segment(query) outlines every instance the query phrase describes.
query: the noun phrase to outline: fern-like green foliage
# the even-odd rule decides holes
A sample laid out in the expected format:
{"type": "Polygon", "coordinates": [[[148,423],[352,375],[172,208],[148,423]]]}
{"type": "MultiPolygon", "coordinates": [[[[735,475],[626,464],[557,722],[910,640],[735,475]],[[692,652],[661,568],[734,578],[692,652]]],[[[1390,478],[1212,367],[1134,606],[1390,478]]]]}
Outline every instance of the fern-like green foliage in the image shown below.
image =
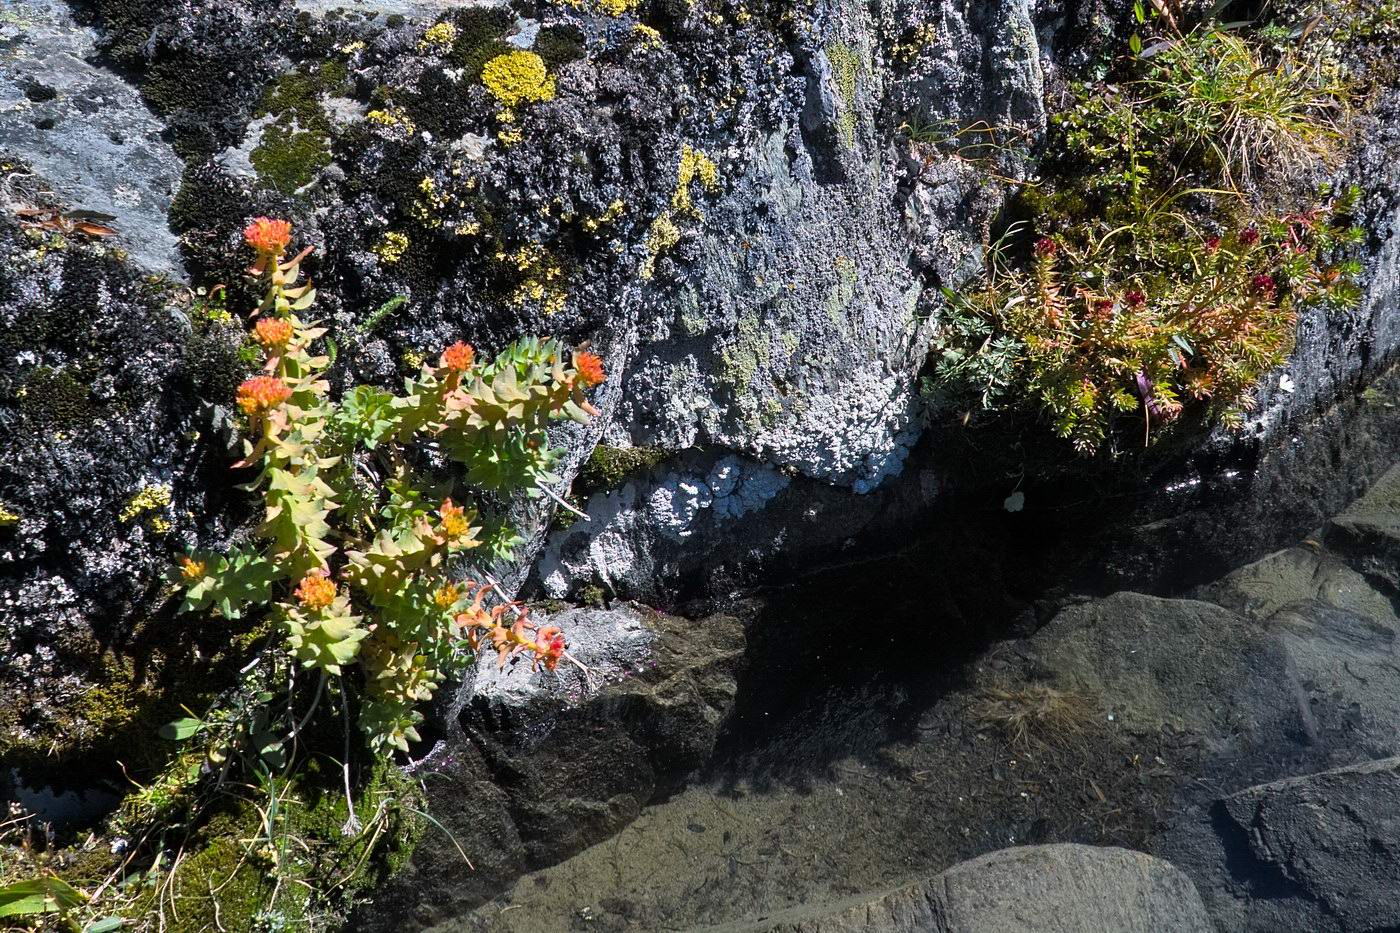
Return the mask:
{"type": "Polygon", "coordinates": [[[356,386],[335,402],[324,377],[331,360],[315,350],[325,331],[300,317],[314,304],[314,290],[299,282],[301,256],[284,259],[290,225],[259,219],[245,235],[259,255],[254,271],[269,282],[253,337],[263,350],[264,372],[241,385],[237,402],[246,422],[245,454],[237,466],[254,474],[245,488],[263,497],[264,513],[252,546],[183,558],[177,576],[186,591],[182,609],[230,617],[262,611],[281,624],[287,651],[305,668],[345,679],[358,674],[361,726],[375,750],[405,749],[418,738],[419,705],[430,698],[451,664],[467,659],[484,639],[496,647],[503,662],[526,652],[551,670],[563,655],[564,641],[557,631],[537,631],[515,607],[487,611],[482,607],[483,586],[459,577],[466,553],[481,548],[497,559],[520,539],[503,521],[469,504],[477,493],[498,502],[514,493],[540,495],[540,485],[557,481],[547,430],[557,418],[585,422],[596,413],[585,393],[603,380],[601,362],[590,353],[568,353],[556,340],[522,339],[485,364],[462,342],[446,349],[437,363],[423,366],[398,395],[373,386],[356,386]],[[460,477],[423,475],[415,466],[429,443],[463,468],[460,477]]]}

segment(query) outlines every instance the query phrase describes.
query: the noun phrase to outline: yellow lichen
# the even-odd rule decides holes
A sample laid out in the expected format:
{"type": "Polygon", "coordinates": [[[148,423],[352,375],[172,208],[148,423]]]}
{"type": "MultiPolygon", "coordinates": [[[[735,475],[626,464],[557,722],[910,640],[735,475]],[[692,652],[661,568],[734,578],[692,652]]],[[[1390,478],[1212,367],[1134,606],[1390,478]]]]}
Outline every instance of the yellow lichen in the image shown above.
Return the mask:
{"type": "Polygon", "coordinates": [[[452,203],[450,198],[440,190],[432,177],[424,176],[418,186],[422,197],[415,199],[410,212],[415,218],[426,227],[435,228],[442,226],[441,212],[452,203]]]}
{"type": "Polygon", "coordinates": [[[596,217],[586,218],[582,223],[583,228],[589,232],[595,232],[603,226],[614,222],[622,216],[625,208],[623,200],[618,199],[613,201],[603,213],[596,217]]]}
{"type": "Polygon", "coordinates": [[[636,9],[642,0],[562,0],[563,4],[577,10],[586,10],[591,9],[612,16],[618,16],[636,9]]]}
{"type": "Polygon", "coordinates": [[[495,57],[486,63],[482,71],[482,82],[489,92],[508,110],[512,109],[523,103],[548,101],[553,99],[555,92],[555,80],[548,73],[543,59],[535,53],[526,51],[513,51],[495,57]]]}
{"type": "Polygon", "coordinates": [[[19,523],[21,517],[18,513],[2,503],[0,503],[0,527],[8,527],[19,523]]]}
{"type": "Polygon", "coordinates": [[[371,248],[384,264],[393,264],[399,262],[407,252],[410,245],[410,241],[407,235],[396,231],[389,231],[384,234],[379,243],[371,248]]]}
{"type": "Polygon", "coordinates": [[[671,213],[667,211],[658,216],[653,222],[648,232],[646,243],[647,257],[643,264],[640,274],[644,280],[650,280],[654,275],[656,261],[660,254],[676,245],[680,240],[680,231],[673,221],[671,213]]]}
{"type": "Polygon", "coordinates": [[[124,507],[119,516],[119,521],[124,523],[132,520],[143,513],[165,508],[171,503],[171,491],[169,487],[156,484],[151,484],[144,487],[135,494],[124,507]]]}
{"type": "Polygon", "coordinates": [[[366,120],[383,126],[395,128],[402,128],[411,134],[417,129],[411,119],[402,108],[391,107],[386,110],[382,109],[371,110],[366,115],[366,120]]]}
{"type": "Polygon", "coordinates": [[[496,254],[497,261],[511,267],[523,275],[512,296],[514,302],[519,305],[531,302],[536,303],[546,315],[551,315],[563,309],[567,300],[567,292],[564,286],[564,274],[560,262],[540,244],[529,244],[510,251],[501,251],[496,254]]]}
{"type": "Polygon", "coordinates": [[[441,54],[450,50],[458,37],[458,30],[452,22],[440,22],[428,28],[421,39],[418,46],[420,51],[429,51],[441,54]]]}
{"type": "Polygon", "coordinates": [[[672,207],[675,211],[693,216],[699,216],[699,211],[694,205],[690,191],[690,185],[698,180],[706,191],[712,192],[718,189],[718,171],[716,163],[703,152],[684,143],[679,165],[677,186],[672,198],[672,207]]]}
{"type": "Polygon", "coordinates": [[[638,23],[632,28],[632,33],[635,38],[644,45],[651,48],[660,48],[663,43],[661,35],[657,30],[644,24],[638,23]]]}

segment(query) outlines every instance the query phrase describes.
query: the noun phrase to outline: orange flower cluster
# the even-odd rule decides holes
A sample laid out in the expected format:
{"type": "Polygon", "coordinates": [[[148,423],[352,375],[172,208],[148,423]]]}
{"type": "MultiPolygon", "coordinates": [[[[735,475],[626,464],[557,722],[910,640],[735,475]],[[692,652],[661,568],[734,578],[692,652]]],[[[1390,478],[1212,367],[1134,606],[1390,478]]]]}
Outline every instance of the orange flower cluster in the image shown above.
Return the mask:
{"type": "Polygon", "coordinates": [[[470,368],[474,361],[475,352],[472,346],[462,341],[458,341],[444,350],[440,358],[440,366],[451,372],[458,373],[464,372],[470,368]]]}
{"type": "Polygon", "coordinates": [[[336,595],[336,587],[325,570],[313,570],[304,577],[294,591],[295,596],[304,609],[311,611],[323,610],[334,602],[336,595]]]}
{"type": "Polygon", "coordinates": [[[584,387],[590,387],[602,384],[606,380],[606,376],[601,358],[593,353],[580,351],[574,354],[574,366],[578,374],[578,378],[584,387]]]}
{"type": "Polygon", "coordinates": [[[254,335],[257,342],[267,350],[279,350],[285,348],[291,340],[293,333],[292,325],[289,320],[273,317],[265,317],[258,320],[254,328],[254,335]]]}
{"type": "Polygon", "coordinates": [[[455,622],[462,631],[470,649],[475,651],[487,641],[497,652],[499,665],[502,669],[513,659],[527,653],[533,656],[532,669],[537,670],[542,667],[553,672],[565,654],[566,642],[561,629],[553,625],[538,627],[528,620],[529,609],[514,603],[498,605],[489,610],[484,608],[483,601],[490,587],[476,583],[476,592],[472,603],[466,610],[456,615],[455,622]],[[506,625],[504,619],[508,612],[514,612],[518,615],[514,624],[506,625]]]}
{"type": "Polygon", "coordinates": [[[244,381],[237,390],[237,404],[246,415],[253,416],[270,411],[288,400],[291,395],[291,388],[281,379],[270,376],[257,376],[244,381]]]}
{"type": "Polygon", "coordinates": [[[277,220],[264,217],[257,217],[244,230],[244,241],[259,254],[265,256],[279,256],[285,251],[291,240],[291,223],[285,220],[277,220]]]}
{"type": "Polygon", "coordinates": [[[180,570],[184,579],[188,581],[193,581],[202,578],[205,574],[207,567],[206,562],[187,557],[180,559],[180,570]]]}

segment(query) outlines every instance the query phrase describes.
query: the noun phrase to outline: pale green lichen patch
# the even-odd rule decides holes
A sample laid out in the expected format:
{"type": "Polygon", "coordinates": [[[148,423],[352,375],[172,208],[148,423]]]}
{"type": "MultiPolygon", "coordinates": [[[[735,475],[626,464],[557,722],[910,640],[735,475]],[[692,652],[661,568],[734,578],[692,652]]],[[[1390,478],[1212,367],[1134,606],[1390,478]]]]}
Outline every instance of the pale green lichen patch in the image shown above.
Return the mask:
{"type": "Polygon", "coordinates": [[[862,63],[856,51],[845,42],[833,41],[827,45],[826,50],[842,105],[838,120],[838,128],[842,140],[847,148],[854,148],[856,142],[858,81],[862,70],[862,63]]]}

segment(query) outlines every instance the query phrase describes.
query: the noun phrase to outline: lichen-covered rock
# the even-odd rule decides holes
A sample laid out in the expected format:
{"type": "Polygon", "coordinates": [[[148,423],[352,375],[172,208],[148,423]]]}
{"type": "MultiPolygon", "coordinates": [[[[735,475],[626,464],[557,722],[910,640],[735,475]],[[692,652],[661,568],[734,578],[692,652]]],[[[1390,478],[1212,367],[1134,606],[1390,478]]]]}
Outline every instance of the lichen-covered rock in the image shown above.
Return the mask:
{"type": "MultiPolygon", "coordinates": [[[[201,642],[229,642],[229,632],[203,631],[190,638],[145,623],[160,612],[162,577],[176,548],[220,535],[218,518],[228,500],[226,417],[201,397],[221,397],[241,376],[237,337],[210,320],[193,325],[180,301],[181,291],[165,281],[147,279],[104,244],[88,244],[0,219],[0,426],[5,452],[0,472],[0,711],[0,748],[75,750],[114,740],[139,708],[152,701],[171,707],[182,692],[161,681],[181,668],[172,658],[198,655],[201,642]],[[158,653],[172,659],[168,669],[149,664],[158,653]]],[[[25,172],[13,165],[0,176],[0,184],[25,172]]]]}

